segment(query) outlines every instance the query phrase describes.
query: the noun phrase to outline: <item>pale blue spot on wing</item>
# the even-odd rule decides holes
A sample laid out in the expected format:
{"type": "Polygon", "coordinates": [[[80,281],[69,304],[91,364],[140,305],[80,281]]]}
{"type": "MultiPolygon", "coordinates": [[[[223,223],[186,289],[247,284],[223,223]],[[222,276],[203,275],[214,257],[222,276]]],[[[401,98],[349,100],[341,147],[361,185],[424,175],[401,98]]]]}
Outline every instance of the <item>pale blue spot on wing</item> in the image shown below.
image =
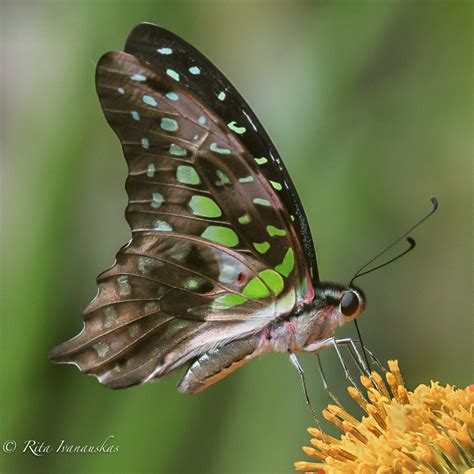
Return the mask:
{"type": "Polygon", "coordinates": [[[163,47],[158,49],[157,48],[157,53],[158,52],[163,55],[168,55],[172,54],[172,49],[167,47],[163,47]]]}
{"type": "Polygon", "coordinates": [[[118,292],[120,296],[129,296],[131,292],[131,288],[128,277],[127,275],[122,275],[118,277],[117,278],[117,286],[118,292]]]}
{"type": "Polygon", "coordinates": [[[157,101],[152,97],[148,95],[144,95],[143,98],[143,102],[147,104],[148,105],[152,106],[156,106],[157,105],[157,101]]]}
{"type": "Polygon", "coordinates": [[[165,200],[162,194],[155,192],[156,193],[152,193],[152,196],[151,207],[155,208],[159,208],[163,203],[165,200]]]}
{"type": "Polygon", "coordinates": [[[216,153],[226,155],[231,154],[231,150],[227,148],[223,147],[222,148],[217,145],[216,143],[212,143],[210,146],[210,150],[216,153]]]}
{"type": "Polygon", "coordinates": [[[187,152],[187,150],[178,145],[174,144],[171,144],[169,148],[169,153],[173,155],[182,157],[186,156],[187,152]]]}
{"type": "Polygon", "coordinates": [[[217,98],[221,101],[223,101],[226,97],[226,93],[222,91],[218,94],[217,98]]]}
{"type": "Polygon", "coordinates": [[[131,114],[134,120],[138,121],[140,120],[140,116],[138,112],[136,111],[132,111],[131,114]]]}
{"type": "Polygon", "coordinates": [[[130,337],[132,338],[136,338],[140,333],[140,327],[138,323],[133,323],[135,324],[130,325],[127,330],[130,337]]]}
{"type": "Polygon", "coordinates": [[[173,92],[168,92],[166,95],[166,97],[170,100],[174,101],[178,101],[179,99],[179,95],[173,92]]]}
{"type": "Polygon", "coordinates": [[[147,169],[147,176],[151,178],[154,177],[154,176],[156,169],[154,164],[153,163],[149,163],[147,169]]]}
{"type": "Polygon", "coordinates": [[[206,123],[206,117],[202,115],[198,118],[198,123],[201,125],[205,125],[206,123]]]}
{"type": "Polygon", "coordinates": [[[227,124],[228,128],[238,134],[242,134],[246,132],[246,128],[237,126],[236,122],[234,121],[231,122],[227,124]]]}
{"type": "Polygon", "coordinates": [[[170,232],[173,230],[171,225],[165,221],[161,220],[156,220],[154,223],[154,230],[162,232],[170,232]]]}
{"type": "Polygon", "coordinates": [[[104,308],[103,312],[105,316],[104,321],[104,325],[107,329],[114,325],[118,316],[117,313],[116,309],[112,306],[108,306],[104,308]]]}
{"type": "Polygon", "coordinates": [[[102,341],[99,342],[93,345],[93,347],[96,351],[99,357],[103,358],[109,352],[110,348],[110,346],[106,343],[102,341]]]}
{"type": "Polygon", "coordinates": [[[125,92],[123,88],[121,87],[120,87],[117,89],[120,94],[123,95],[125,92]]]}
{"type": "Polygon", "coordinates": [[[201,71],[199,67],[195,66],[189,68],[189,72],[194,75],[196,75],[200,74],[201,71]]]}
{"type": "Polygon", "coordinates": [[[180,79],[180,77],[178,73],[172,69],[167,69],[166,72],[167,75],[173,79],[177,81],[181,80],[180,79]]]}
{"type": "Polygon", "coordinates": [[[178,122],[176,120],[169,118],[165,117],[161,119],[160,126],[163,130],[171,132],[176,132],[179,128],[178,122]]]}
{"type": "Polygon", "coordinates": [[[141,74],[133,74],[135,75],[131,76],[131,80],[137,81],[141,82],[146,81],[147,77],[141,74]]]}
{"type": "Polygon", "coordinates": [[[141,141],[142,147],[145,149],[149,149],[149,140],[146,138],[142,138],[141,141]]]}

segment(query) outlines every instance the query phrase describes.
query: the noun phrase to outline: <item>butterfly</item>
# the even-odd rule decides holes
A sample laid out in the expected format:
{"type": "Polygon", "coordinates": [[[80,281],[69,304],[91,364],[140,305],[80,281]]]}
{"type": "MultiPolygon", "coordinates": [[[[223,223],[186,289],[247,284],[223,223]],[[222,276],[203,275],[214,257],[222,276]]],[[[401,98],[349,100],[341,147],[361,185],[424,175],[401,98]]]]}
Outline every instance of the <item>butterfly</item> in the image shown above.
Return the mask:
{"type": "Polygon", "coordinates": [[[53,362],[74,364],[110,388],[122,388],[157,380],[186,365],[187,369],[177,387],[179,391],[189,393],[200,392],[257,356],[271,351],[287,353],[316,352],[331,341],[337,328],[358,316],[364,310],[365,298],[361,290],[353,286],[320,282],[314,247],[306,216],[295,188],[282,160],[264,129],[244,99],[218,69],[196,49],[174,34],[153,24],[143,23],[134,28],[128,38],[123,52],[108,52],[99,60],[96,72],[97,91],[106,119],[120,140],[129,169],[126,185],[129,200],[125,215],[132,231],[132,239],[118,251],[114,265],[97,277],[98,294],[81,314],[85,325],[81,333],[53,349],[49,357],[53,362]]]}

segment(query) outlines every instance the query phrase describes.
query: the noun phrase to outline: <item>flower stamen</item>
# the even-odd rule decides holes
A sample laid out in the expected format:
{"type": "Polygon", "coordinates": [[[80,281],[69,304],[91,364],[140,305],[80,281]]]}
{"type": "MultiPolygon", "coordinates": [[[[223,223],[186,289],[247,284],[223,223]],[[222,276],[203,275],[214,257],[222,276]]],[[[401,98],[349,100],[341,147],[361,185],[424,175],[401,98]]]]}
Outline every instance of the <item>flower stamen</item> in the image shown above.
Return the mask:
{"type": "Polygon", "coordinates": [[[367,415],[359,421],[339,405],[328,405],[322,415],[342,432],[340,440],[328,435],[319,429],[309,428],[312,448],[304,447],[304,452],[319,462],[297,462],[294,467],[299,471],[330,474],[356,472],[417,472],[421,473],[444,472],[474,472],[474,443],[472,436],[474,429],[474,385],[462,390],[449,385],[444,387],[433,381],[430,386],[420,385],[412,392],[407,389],[396,360],[388,363],[389,371],[385,375],[387,385],[379,373],[371,372],[370,377],[361,376],[360,381],[366,391],[369,403],[359,390],[352,386],[348,387],[348,393],[367,415]]]}

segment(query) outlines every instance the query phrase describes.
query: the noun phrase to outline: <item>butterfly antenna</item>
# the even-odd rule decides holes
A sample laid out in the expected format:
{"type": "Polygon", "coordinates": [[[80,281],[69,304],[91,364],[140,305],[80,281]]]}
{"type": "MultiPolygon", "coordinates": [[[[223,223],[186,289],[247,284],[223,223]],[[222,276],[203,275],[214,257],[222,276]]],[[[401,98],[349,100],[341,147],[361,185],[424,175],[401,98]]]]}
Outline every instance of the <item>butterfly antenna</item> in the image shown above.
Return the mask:
{"type": "Polygon", "coordinates": [[[412,231],[420,225],[436,211],[438,207],[438,200],[433,196],[431,199],[432,207],[429,212],[412,226],[403,234],[380,252],[368,262],[365,264],[356,272],[349,285],[350,287],[355,280],[355,279],[385,266],[400,258],[415,248],[416,244],[415,240],[408,236],[412,231]],[[398,243],[405,238],[411,246],[398,255],[384,263],[365,271],[363,271],[372,263],[398,243]]]}

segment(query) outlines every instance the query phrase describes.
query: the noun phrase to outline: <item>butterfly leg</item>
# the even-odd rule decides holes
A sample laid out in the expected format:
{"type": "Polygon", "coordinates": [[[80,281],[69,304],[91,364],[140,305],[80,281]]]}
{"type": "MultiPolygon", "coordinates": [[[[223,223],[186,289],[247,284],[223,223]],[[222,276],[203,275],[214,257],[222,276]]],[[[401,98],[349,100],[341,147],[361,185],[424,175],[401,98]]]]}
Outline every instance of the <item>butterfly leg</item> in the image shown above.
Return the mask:
{"type": "Polygon", "coordinates": [[[366,351],[370,358],[377,367],[383,372],[387,372],[386,368],[384,366],[379,360],[368,348],[364,346],[365,351],[366,351]]]}
{"type": "Polygon", "coordinates": [[[306,403],[310,409],[313,419],[319,424],[316,413],[312,405],[309,397],[307,388],[303,369],[299,361],[294,353],[289,351],[289,356],[291,364],[295,367],[298,372],[299,373],[305,398],[306,403]]]}
{"type": "MultiPolygon", "coordinates": [[[[349,338],[345,338],[341,339],[336,339],[336,344],[341,345],[346,345],[355,362],[362,374],[369,375],[370,373],[370,367],[367,366],[362,355],[360,351],[357,347],[353,339],[349,338]]],[[[386,373],[386,370],[382,363],[376,357],[365,345],[362,349],[368,354],[373,364],[377,366],[377,368],[386,373]]]]}
{"type": "Polygon", "coordinates": [[[345,338],[343,339],[336,339],[336,345],[346,346],[355,364],[359,370],[362,375],[370,375],[370,369],[365,362],[360,352],[354,342],[351,338],[345,338]]]}
{"type": "Polygon", "coordinates": [[[340,407],[342,407],[342,406],[330,389],[325,376],[320,357],[320,353],[316,353],[319,370],[321,379],[322,380],[324,389],[333,401],[340,407]]]}
{"type": "Polygon", "coordinates": [[[332,338],[332,340],[333,346],[336,352],[344,372],[346,378],[350,383],[352,385],[359,391],[360,391],[358,387],[354,381],[349,371],[339,348],[338,340],[334,338],[332,338]]]}

